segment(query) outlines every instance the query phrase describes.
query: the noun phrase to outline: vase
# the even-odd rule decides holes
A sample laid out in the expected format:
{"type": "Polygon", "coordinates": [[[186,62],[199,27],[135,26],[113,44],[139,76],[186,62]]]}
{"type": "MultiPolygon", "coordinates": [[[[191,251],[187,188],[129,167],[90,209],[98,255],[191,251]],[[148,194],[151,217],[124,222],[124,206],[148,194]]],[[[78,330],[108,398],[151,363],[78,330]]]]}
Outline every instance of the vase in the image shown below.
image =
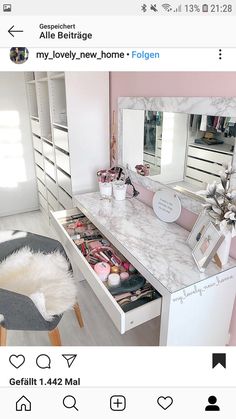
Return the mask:
{"type": "Polygon", "coordinates": [[[217,254],[220,259],[222,266],[226,265],[228,262],[229,255],[231,243],[232,236],[232,232],[231,231],[228,231],[224,232],[225,239],[224,240],[220,246],[217,251],[217,254]]]}

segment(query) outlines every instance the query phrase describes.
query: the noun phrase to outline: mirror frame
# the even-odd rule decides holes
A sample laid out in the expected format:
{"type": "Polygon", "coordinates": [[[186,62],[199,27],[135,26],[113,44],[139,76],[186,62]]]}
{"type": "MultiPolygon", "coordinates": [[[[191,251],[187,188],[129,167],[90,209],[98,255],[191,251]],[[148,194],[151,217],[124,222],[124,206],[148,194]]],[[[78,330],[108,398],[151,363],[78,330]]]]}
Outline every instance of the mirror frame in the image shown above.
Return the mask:
{"type": "MultiPolygon", "coordinates": [[[[118,165],[123,165],[123,109],[146,110],[181,113],[211,115],[213,116],[236,117],[236,97],[119,97],[118,100],[118,157],[118,165]]],[[[176,190],[181,200],[182,206],[198,214],[202,209],[201,203],[203,202],[203,198],[191,192],[187,191],[182,188],[176,190]]],[[[158,190],[166,188],[169,189],[168,185],[165,185],[155,180],[155,181],[150,178],[142,176],[133,171],[129,170],[129,175],[132,181],[154,192],[158,190]]],[[[233,164],[235,164],[236,158],[236,149],[233,158],[233,164]]]]}

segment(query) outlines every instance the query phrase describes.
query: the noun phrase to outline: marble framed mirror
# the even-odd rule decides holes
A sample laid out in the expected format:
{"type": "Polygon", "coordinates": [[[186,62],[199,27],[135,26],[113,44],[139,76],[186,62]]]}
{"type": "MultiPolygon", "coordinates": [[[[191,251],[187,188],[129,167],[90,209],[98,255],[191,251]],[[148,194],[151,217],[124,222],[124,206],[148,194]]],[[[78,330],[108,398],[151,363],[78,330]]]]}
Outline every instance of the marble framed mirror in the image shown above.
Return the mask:
{"type": "Polygon", "coordinates": [[[163,185],[173,188],[181,193],[183,201],[183,196],[202,202],[202,198],[198,195],[198,191],[206,188],[207,184],[219,179],[219,175],[223,163],[229,163],[235,165],[236,110],[236,98],[212,97],[119,97],[118,102],[118,164],[128,168],[133,181],[155,192],[163,185]]]}

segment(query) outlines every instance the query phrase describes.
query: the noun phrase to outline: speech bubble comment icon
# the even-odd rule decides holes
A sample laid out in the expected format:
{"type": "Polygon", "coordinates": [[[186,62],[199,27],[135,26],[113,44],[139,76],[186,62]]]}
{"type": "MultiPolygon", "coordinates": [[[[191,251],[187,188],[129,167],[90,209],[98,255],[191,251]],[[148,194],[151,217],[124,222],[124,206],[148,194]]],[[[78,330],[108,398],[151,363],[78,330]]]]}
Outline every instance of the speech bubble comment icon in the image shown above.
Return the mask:
{"type": "Polygon", "coordinates": [[[36,364],[39,368],[44,369],[50,369],[51,367],[51,360],[49,356],[45,354],[42,354],[38,356],[36,360],[36,364]]]}

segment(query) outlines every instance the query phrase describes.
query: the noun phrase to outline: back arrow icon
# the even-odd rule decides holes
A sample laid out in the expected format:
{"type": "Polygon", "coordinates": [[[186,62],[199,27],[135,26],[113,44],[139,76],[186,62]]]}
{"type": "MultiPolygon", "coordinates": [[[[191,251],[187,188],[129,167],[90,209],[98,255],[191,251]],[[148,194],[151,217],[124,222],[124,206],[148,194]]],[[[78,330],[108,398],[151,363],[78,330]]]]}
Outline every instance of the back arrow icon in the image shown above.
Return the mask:
{"type": "Polygon", "coordinates": [[[12,28],[14,28],[14,24],[8,31],[9,34],[13,37],[14,37],[14,34],[12,33],[17,32],[23,32],[23,30],[16,30],[12,28]]]}

